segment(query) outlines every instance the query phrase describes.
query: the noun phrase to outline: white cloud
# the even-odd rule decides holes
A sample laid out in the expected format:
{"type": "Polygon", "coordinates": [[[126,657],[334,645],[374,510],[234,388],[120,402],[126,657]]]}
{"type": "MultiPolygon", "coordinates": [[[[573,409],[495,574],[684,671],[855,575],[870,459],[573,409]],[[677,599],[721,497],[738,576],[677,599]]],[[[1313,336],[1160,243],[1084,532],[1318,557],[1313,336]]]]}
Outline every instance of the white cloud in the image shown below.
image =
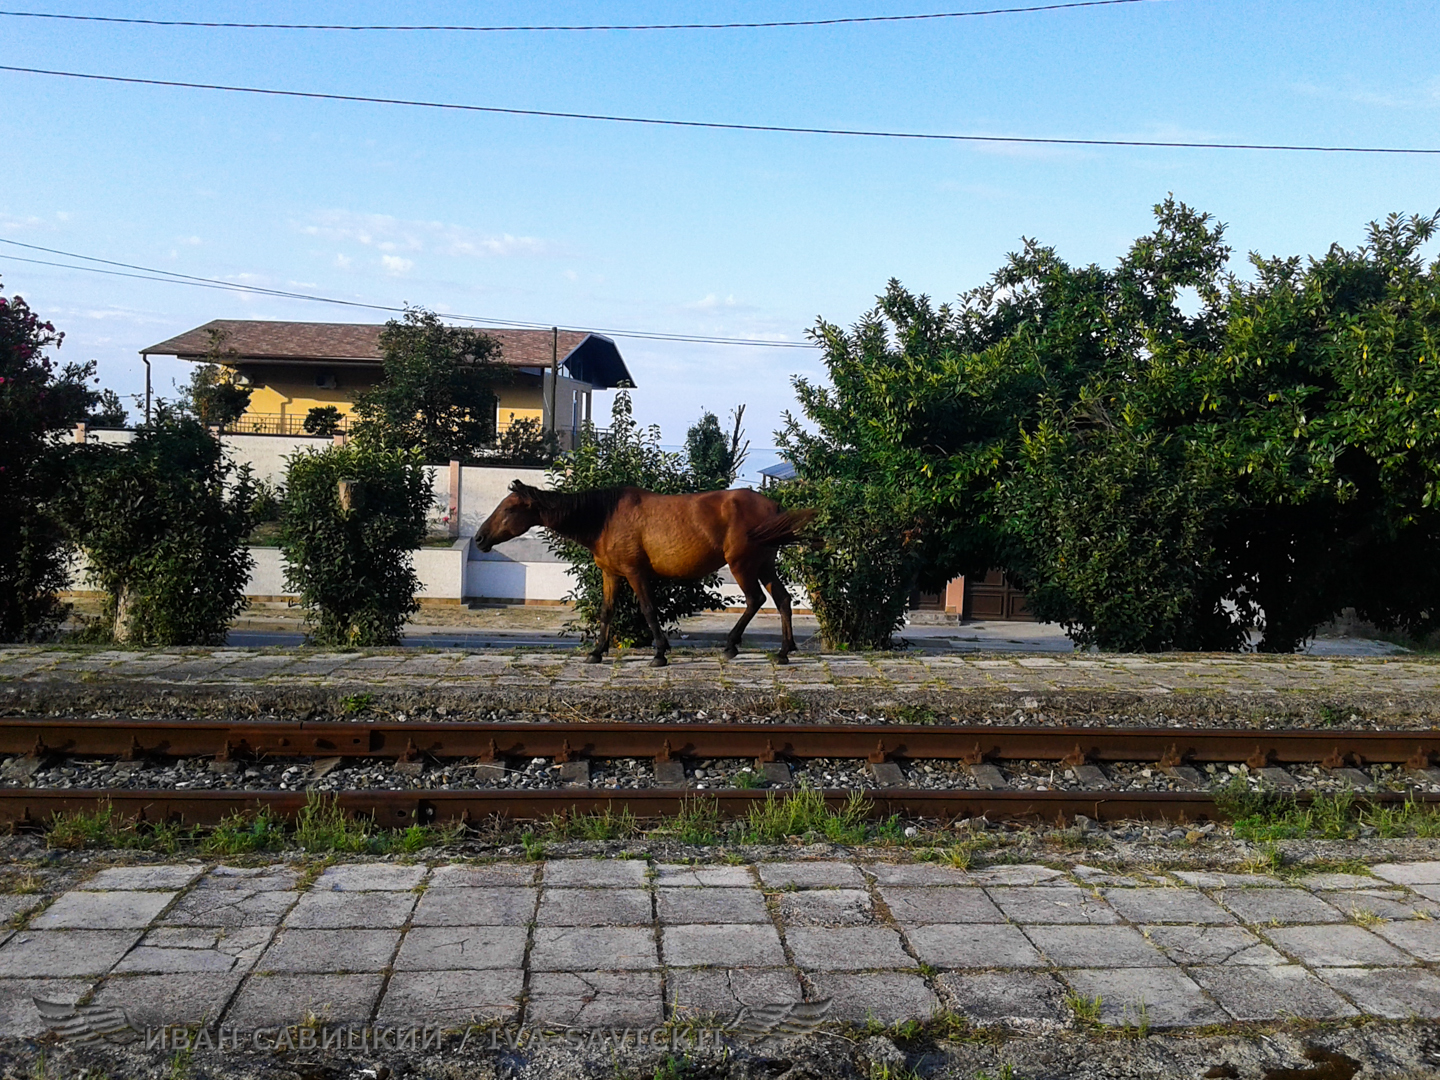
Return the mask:
{"type": "Polygon", "coordinates": [[[464,226],[436,221],[408,220],[380,214],[363,214],[337,210],[323,212],[311,223],[296,223],[295,227],[303,234],[333,241],[353,243],[387,253],[404,252],[425,252],[452,257],[496,257],[545,254],[551,246],[538,238],[508,234],[492,235],[464,226]]]}
{"type": "Polygon", "coordinates": [[[381,257],[381,263],[387,272],[396,275],[402,274],[410,270],[414,265],[413,260],[391,255],[385,255],[381,257]]]}
{"type": "Polygon", "coordinates": [[[43,227],[45,223],[40,217],[33,215],[21,217],[14,216],[7,213],[0,212],[0,227],[8,231],[21,231],[43,227]]]}
{"type": "Polygon", "coordinates": [[[192,246],[198,246],[202,244],[202,239],[198,236],[190,236],[177,238],[177,242],[183,245],[192,246]]]}
{"type": "Polygon", "coordinates": [[[352,258],[343,254],[336,254],[334,261],[335,266],[341,269],[349,269],[352,265],[352,258]]]}

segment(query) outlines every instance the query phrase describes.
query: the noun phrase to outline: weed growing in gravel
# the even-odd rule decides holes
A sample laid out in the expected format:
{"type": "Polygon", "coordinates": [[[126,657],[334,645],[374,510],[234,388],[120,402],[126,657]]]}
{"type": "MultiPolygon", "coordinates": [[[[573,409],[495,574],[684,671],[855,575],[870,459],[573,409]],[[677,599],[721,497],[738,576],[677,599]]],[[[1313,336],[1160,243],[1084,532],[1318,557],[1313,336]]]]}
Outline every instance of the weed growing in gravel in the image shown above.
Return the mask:
{"type": "Polygon", "coordinates": [[[376,829],[373,819],[345,814],[336,797],[312,792],[297,816],[294,838],[296,844],[307,852],[361,853],[370,851],[375,845],[376,829]]]}
{"type": "Polygon", "coordinates": [[[660,828],[653,831],[662,834],[669,833],[682,843],[693,844],[710,844],[715,842],[720,833],[720,822],[718,800],[701,796],[696,798],[683,800],[679,811],[675,817],[662,822],[660,828]]]}
{"type": "Polygon", "coordinates": [[[235,812],[223,818],[202,842],[201,847],[205,853],[227,857],[280,848],[286,844],[286,838],[282,823],[266,806],[255,812],[235,812]]]}
{"type": "Polygon", "coordinates": [[[764,775],[749,767],[743,767],[730,778],[733,786],[740,789],[756,789],[762,787],[765,781],[764,775]]]}
{"type": "Polygon", "coordinates": [[[822,838],[841,844],[857,844],[865,841],[867,829],[866,822],[872,805],[860,791],[852,792],[843,807],[837,811],[830,810],[822,793],[813,789],[802,789],[787,798],[777,800],[773,793],[768,793],[764,803],[753,805],[740,831],[742,841],[749,843],[778,843],[791,837],[822,838]]]}
{"type": "Polygon", "coordinates": [[[176,852],[185,841],[193,837],[193,831],[174,823],[163,822],[153,825],[126,817],[116,812],[112,804],[106,800],[94,812],[81,810],[53,815],[47,832],[47,843],[49,847],[70,850],[101,848],[155,850],[170,854],[176,852]]]}
{"type": "Polygon", "coordinates": [[[1101,1013],[1102,999],[1100,995],[1088,997],[1072,991],[1065,996],[1065,1002],[1079,1022],[1087,1024],[1098,1023],[1101,1013]]]}
{"type": "Polygon", "coordinates": [[[1271,841],[1264,841],[1258,845],[1256,849],[1242,864],[1241,869],[1248,873],[1273,875],[1281,873],[1285,865],[1284,857],[1277,844],[1271,841]]]}
{"type": "Polygon", "coordinates": [[[353,715],[363,712],[374,704],[375,699],[373,694],[366,692],[345,695],[341,700],[342,707],[346,714],[353,715]]]}
{"type": "Polygon", "coordinates": [[[521,836],[521,844],[524,850],[526,858],[531,861],[540,861],[545,858],[547,849],[545,843],[532,831],[527,829],[521,836]]]}
{"type": "Polygon", "coordinates": [[[588,814],[569,814],[562,812],[553,815],[543,823],[547,838],[559,841],[574,839],[593,841],[603,841],[632,838],[641,832],[640,824],[628,807],[623,807],[619,813],[614,812],[613,807],[607,805],[604,810],[588,814]]]}

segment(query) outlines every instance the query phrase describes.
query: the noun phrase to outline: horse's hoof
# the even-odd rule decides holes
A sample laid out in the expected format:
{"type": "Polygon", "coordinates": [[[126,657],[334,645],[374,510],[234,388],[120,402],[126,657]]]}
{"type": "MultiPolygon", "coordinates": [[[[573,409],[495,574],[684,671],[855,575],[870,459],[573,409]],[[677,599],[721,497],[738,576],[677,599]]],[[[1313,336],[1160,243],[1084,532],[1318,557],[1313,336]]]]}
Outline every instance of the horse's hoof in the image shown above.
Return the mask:
{"type": "Polygon", "coordinates": [[[734,659],[738,654],[738,649],[734,646],[728,646],[722,651],[722,655],[727,659],[734,659]]]}
{"type": "Polygon", "coordinates": [[[585,663],[590,664],[597,664],[602,662],[603,658],[601,654],[597,653],[591,653],[586,656],[585,663]]]}
{"type": "Polygon", "coordinates": [[[780,652],[776,658],[776,663],[780,665],[788,665],[789,663],[788,654],[784,652],[780,652]]]}
{"type": "Polygon", "coordinates": [[[666,658],[663,654],[657,654],[652,660],[649,666],[654,667],[662,667],[667,666],[668,662],[666,658]]]}

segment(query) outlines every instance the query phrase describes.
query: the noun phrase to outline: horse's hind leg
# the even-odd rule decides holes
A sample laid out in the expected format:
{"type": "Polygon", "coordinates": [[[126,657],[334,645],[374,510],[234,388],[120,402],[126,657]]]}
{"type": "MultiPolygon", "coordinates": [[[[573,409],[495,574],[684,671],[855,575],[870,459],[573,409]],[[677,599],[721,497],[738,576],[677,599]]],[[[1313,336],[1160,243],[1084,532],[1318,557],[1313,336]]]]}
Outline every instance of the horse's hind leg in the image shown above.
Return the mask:
{"type": "Polygon", "coordinates": [[[782,642],[776,661],[780,664],[788,664],[788,655],[797,649],[793,634],[791,599],[772,561],[764,578],[764,583],[774,600],[781,617],[782,642]]]}
{"type": "Polygon", "coordinates": [[[744,631],[764,602],[764,594],[757,576],[747,566],[738,566],[731,564],[731,570],[737,583],[746,596],[746,608],[728,635],[723,655],[732,659],[738,654],[738,647],[744,631]]]}
{"type": "Polygon", "coordinates": [[[616,595],[621,578],[602,569],[602,603],[599,627],[595,646],[586,659],[586,663],[600,663],[609,646],[616,595]]]}
{"type": "Polygon", "coordinates": [[[665,654],[670,648],[668,640],[663,633],[651,590],[649,578],[642,573],[628,579],[635,592],[642,612],[652,632],[655,654],[650,666],[655,667],[666,666],[667,662],[665,654]]]}

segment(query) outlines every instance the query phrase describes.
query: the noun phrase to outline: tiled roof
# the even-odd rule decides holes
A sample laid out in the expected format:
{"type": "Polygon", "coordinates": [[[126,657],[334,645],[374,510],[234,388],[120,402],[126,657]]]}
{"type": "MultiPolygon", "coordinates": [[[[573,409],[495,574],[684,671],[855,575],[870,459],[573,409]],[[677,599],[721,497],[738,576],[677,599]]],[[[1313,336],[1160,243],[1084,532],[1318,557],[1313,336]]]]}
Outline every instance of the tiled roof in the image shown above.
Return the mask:
{"type": "MultiPolygon", "coordinates": [[[[379,336],[384,327],[380,324],[324,323],[217,319],[140,351],[144,355],[170,355],[187,359],[202,357],[210,347],[209,330],[220,330],[226,334],[224,347],[247,359],[342,360],[380,362],[379,336]]],[[[514,366],[549,366],[552,356],[552,330],[483,329],[483,333],[501,343],[503,361],[514,366]]],[[[567,330],[558,332],[559,357],[562,361],[591,335],[585,332],[567,330]]]]}

